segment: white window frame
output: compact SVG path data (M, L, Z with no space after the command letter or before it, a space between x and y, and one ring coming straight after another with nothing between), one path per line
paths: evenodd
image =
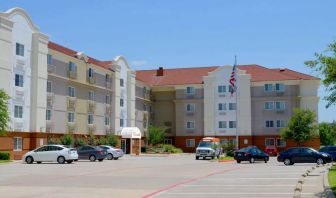
M286 105L285 101L275 101L275 105L274 105L276 110L285 110L286 109ZM279 103L280 104L280 108L277 108L277 104Z
M275 138L265 138L265 146L276 146L276 142ZM273 140L274 145L273 143L273 145L269 145L267 144L268 140Z
M191 95L195 95L195 87L189 86L187 87L186 87L185 91L186 95L190 96Z
M67 119L68 123L74 123L76 120L75 116L75 112L68 112Z
M23 140L22 137L13 137L13 148L14 146L13 151L22 151L23 144ZM19 143L21 144L18 144Z
M15 79L14 83L15 81L15 86L18 87L23 87L24 85L24 75L16 73L15 74ZM18 78L18 85L16 84L17 80L17 76Z
M52 112L51 109L46 109L46 121L51 121L52 116ZM48 112L49 112L49 113L48 114Z
M218 128L221 129L226 129L227 127L227 121L218 121Z
M286 127L286 121L284 120L276 120L276 127L278 128L282 128ZM277 124L280 123L279 125ZM283 124L283 125L282 126L282 124Z
M21 105L14 105L14 118L17 118L22 119L23 117L23 106Z
M271 92L275 89L273 89L273 84L267 83L268 84L264 84L264 91L267 92ZM271 90L268 89L269 87L270 89Z
M218 110L219 112L223 112L227 110L226 105L226 103L218 103ZM219 108L222 106L222 109Z
M217 89L218 94L221 94L219 95L224 94L226 93L226 85L218 85L218 91Z
M52 65L53 61L53 58L51 54L47 54L47 63L48 65Z
M264 104L264 110L273 110L274 108L274 101L265 101ZM271 104L271 108L267 108L267 104Z
M16 55L24 57L24 45L20 43L16 43Z
M276 83L275 86L275 91L280 92L284 92L285 91L285 87L284 83Z
M237 110L237 103L228 103L229 105L229 111L233 111ZM230 108L233 107L235 108Z
M235 121L229 121L229 126L227 126L231 129L233 129L237 128L237 122ZM231 124L232 122L232 128L231 126L230 122Z
M47 93L52 93L53 88L52 90L53 87L52 84L52 81L47 81ZM50 86L50 90L48 90L49 84Z
M108 93L105 97L105 104L111 104L111 95L109 94Z
M191 103L187 103L189 104L186 104L186 112L191 113L195 112L195 104ZM190 107L189 111L188 108L188 107Z
M191 129L195 129L195 121L187 121L186 123L186 127L185 125L186 129L191 130ZM188 128L188 126L189 126L189 127ZM192 127L191 128L191 126L192 126Z
M93 78L95 74L95 72L93 68L89 68L88 71L88 76L89 78Z
M89 91L88 92L88 100L93 101L95 101L95 92L91 90Z
M69 86L68 87L68 96L71 97L76 97L76 91L75 87Z
M75 65L77 64L71 61L69 61L68 66L68 71L71 72L76 72L76 68L77 66Z
M87 122L89 125L93 125L94 123L94 115L92 114L88 114L87 118Z
M186 147L189 148L194 148L195 146L195 139L186 139Z
M119 125L120 123L120 127L124 127L124 119L122 118L120 118L119 123L120 121Z
M104 122L105 124L105 126L110 126L110 117L109 116L105 116Z
M274 120L266 120L265 123L265 128L274 128L275 127L274 122ZM273 126L270 125L272 121L273 125L272 123ZM268 125L270 126L267 126L267 124L268 122L269 124Z
M120 78L120 87L124 87L124 79L122 78Z
M287 144L285 140L283 140L280 138L276 138L276 146L279 147L286 147L286 143ZM279 145L278 142L278 140L283 142L284 144L283 145Z
M124 99L122 98L120 98L120 107L124 107Z
M172 145L172 139L170 138L165 138L164 140L164 144L168 144Z

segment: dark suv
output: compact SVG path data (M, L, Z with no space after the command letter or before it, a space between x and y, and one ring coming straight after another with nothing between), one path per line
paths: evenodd
M290 148L287 150L279 154L278 159L277 157L278 162L284 162L285 165L292 165L295 163L312 163L323 164L331 162L332 160L330 155L323 153L321 153L312 148L306 147L293 147L295 148Z
M78 157L78 159L83 160L89 160L93 162L97 160L99 161L103 161L106 157L107 155L107 151L99 147L95 146L84 145L86 146L82 146L77 149Z
M333 161L336 161L336 146L326 146L324 147L319 150L320 152L329 154L333 159Z

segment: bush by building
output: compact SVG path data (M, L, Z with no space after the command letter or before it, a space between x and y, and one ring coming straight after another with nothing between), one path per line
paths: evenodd
M10 153L6 152L0 152L0 160L10 160Z

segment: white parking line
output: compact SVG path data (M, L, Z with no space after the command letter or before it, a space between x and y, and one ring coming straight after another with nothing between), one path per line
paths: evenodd
M234 179L245 180L298 180L298 177L282 178L255 178L246 177L242 178L207 178L202 180L230 180Z
M206 193L202 192L186 193L181 192L183 193L165 193L165 195L293 195L293 193L274 192L270 193L255 193L251 192L243 193L239 192L235 193L234 192L230 193L231 192L215 193ZM306 195L314 195L314 193L303 193Z
M268 187L295 187L295 185L281 185L277 184L273 185L252 185L254 184L249 185L243 184L239 184L238 186L241 187L263 187L261 188ZM222 184L216 185L218 184L212 185L191 185L185 184L187 185L183 185L181 186L190 187L237 187L237 185L238 184L234 185L228 184L229 185ZM306 185L304 186L311 187L316 185Z

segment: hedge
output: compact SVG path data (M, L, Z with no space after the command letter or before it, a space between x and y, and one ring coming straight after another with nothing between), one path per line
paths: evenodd
M10 153L6 152L2 153L1 151L0 154L0 160L10 160Z

